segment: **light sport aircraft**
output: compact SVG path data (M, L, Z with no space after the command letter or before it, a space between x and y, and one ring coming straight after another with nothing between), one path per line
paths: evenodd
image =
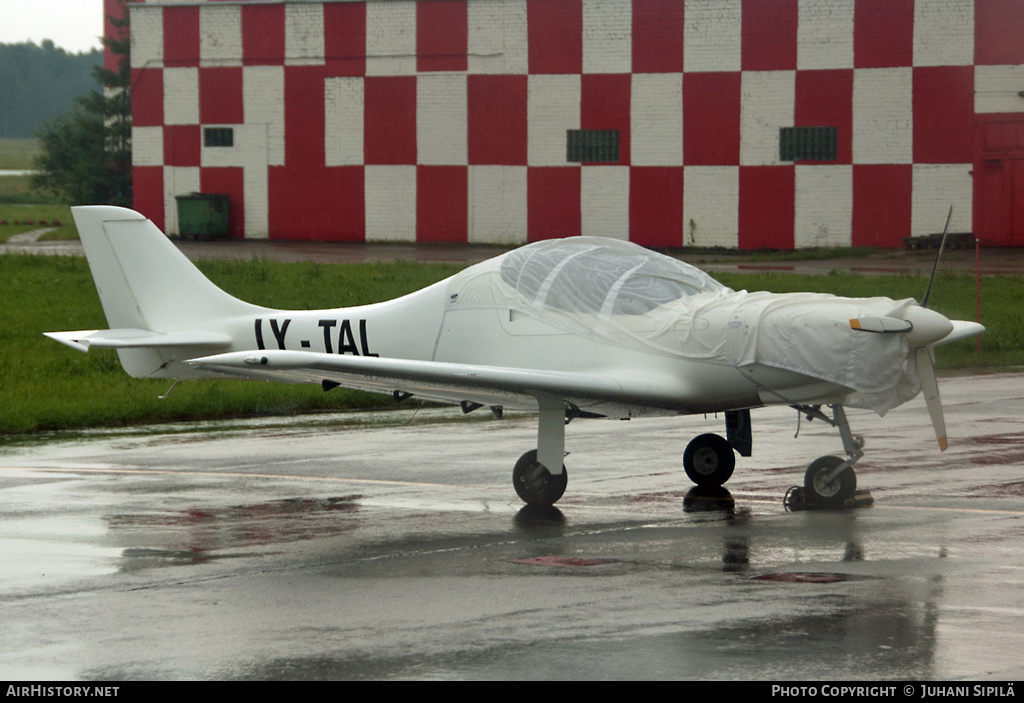
M72 209L110 329L46 334L78 350L116 349L123 367L131 376L191 379L228 377L356 388L461 404L464 413L487 405L499 417L503 408L539 410L537 446L520 457L512 472L515 491L528 505L549 506L565 491L565 426L577 417L623 417L724 412L727 435L703 434L690 441L683 456L684 471L698 486L721 487L733 473L736 453L751 456L750 408L787 405L838 428L846 457L826 456L811 463L805 475L805 500L822 504L844 504L855 492L854 464L862 455L863 440L852 435L843 407L869 408L880 414L915 397L922 389L941 450L947 446L931 347L983 332L981 324L946 319L913 299L839 298L823 294L732 291L693 266L624 241L579 236L530 244L474 266L436 284L394 300L357 307L310 311L275 310L244 303L216 287L145 217L131 210L97 205Z

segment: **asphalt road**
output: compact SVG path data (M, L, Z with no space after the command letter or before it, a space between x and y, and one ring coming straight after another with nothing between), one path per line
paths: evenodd
M496 421L478 412L463 418L457 409L168 427L45 438L0 449L0 678L7 680L298 679L650 679L1002 681L1022 678L1024 511L1024 374L942 378L951 449L939 454L921 398L882 417L851 411L853 430L867 438L866 455L858 465L859 486L871 490L874 506L842 511L787 512L782 498L814 457L841 451L837 432L814 421L797 429L796 412L780 409L754 411L754 457L740 460L727 495L711 500L692 493L679 462L686 440L703 431L721 431L722 419L575 420L567 432L569 487L557 510L537 515L521 508L510 485L511 466L535 442L535 420L527 414Z

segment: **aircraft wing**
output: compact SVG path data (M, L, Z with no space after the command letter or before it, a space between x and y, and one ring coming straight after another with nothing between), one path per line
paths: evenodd
M316 352L271 350L235 352L194 359L188 362L193 366L240 378L299 383L322 383L326 390L338 385L372 391L391 393L398 390L428 399L441 400L446 402L470 401L483 405L536 408L538 396L552 396L569 401L582 407L597 403L639 404L654 407L670 407L673 391L680 392L668 379L614 377L608 374L559 372L431 361L336 355ZM663 398L670 406L662 405Z

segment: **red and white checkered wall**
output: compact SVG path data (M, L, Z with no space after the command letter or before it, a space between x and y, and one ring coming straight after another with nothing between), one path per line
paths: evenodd
M234 236L339 240L518 242L580 234L626 238L648 246L798 247L820 245L898 246L902 237L941 230L949 204L954 204L953 231L972 231L975 123L979 114L1022 113L1024 104L1024 1L1011 0L372 0L364 2L211 2L151 3L131 7L136 208L176 232L175 196L196 191L230 193ZM794 126L837 126L838 158L827 162L780 162L779 129ZM573 129L612 129L620 132L619 164L568 163L566 132ZM204 147L204 127L233 127L233 147Z

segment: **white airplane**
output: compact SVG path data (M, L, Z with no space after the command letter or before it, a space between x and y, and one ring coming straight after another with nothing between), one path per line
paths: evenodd
M72 210L110 329L47 333L49 337L79 350L116 349L125 372L135 377L190 379L229 377L356 388L461 404L464 413L487 405L499 417L503 408L539 410L537 446L520 457L512 472L515 491L528 505L551 506L565 491L565 426L576 417L632 418L641 416L724 412L727 435L703 434L690 441L683 456L684 471L698 486L721 487L733 473L736 453L751 456L750 408L783 404L838 428L847 457L827 456L812 462L805 475L806 501L839 506L852 497L856 486L853 464L862 456L863 439L852 436L843 407L869 408L880 414L915 397L922 388L941 450L947 446L931 347L985 331L978 323L951 320L911 299L845 298L822 294L733 291L691 265L630 243L606 238L578 237L532 243L468 268L436 284L394 300L357 307L309 311L274 310L245 303L214 286L146 217L127 209L93 205Z

